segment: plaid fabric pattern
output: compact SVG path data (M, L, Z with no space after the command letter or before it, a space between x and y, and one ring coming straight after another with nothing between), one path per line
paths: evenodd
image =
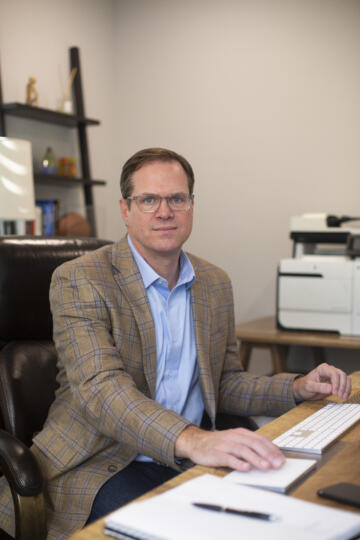
M32 448L47 479L49 539L64 539L84 524L89 514L95 494L111 476L131 462L138 453L147 454L157 461L179 470L174 458L175 440L189 422L174 412L166 409L154 401L156 378L156 347L154 327L150 308L139 272L127 242L123 240L61 265L53 274L50 292L50 299L54 322L54 340L58 351L59 387L43 429L34 439ZM245 414L280 414L295 405L292 394L293 375L278 375L271 378L254 376L244 372L239 364L235 337L232 288L227 276L221 269L189 254L196 276L191 293L201 386L206 410L213 423L217 411ZM9 491L4 480L0 478L0 526L13 534L13 514Z

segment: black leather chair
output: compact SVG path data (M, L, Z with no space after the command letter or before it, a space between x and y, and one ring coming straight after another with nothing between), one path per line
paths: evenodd
M52 320L48 298L50 281L52 273L57 266L67 261L111 242L92 238L86 238L19 236L2 236L0 240L0 408L2 425L0 431L0 467L10 486L14 503L16 527L16 539L27 540L44 540L46 536L45 504L43 491L44 481L35 459L29 448L34 433L41 429L53 400L56 387L57 361L55 349L52 340ZM5 533L0 531L0 538L11 538Z

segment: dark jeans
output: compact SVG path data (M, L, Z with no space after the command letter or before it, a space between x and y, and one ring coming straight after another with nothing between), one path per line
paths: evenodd
M150 462L133 461L131 464L108 480L100 489L95 497L89 517L86 523L86 525L98 519L156 487L168 480L174 477L179 473L169 467Z

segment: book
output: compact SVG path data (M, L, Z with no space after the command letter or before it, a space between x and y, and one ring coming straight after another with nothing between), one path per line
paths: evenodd
M4 220L2 221L3 229L3 234L6 235L11 235L16 234L16 220Z
M25 225L25 234L28 235L34 235L35 233L35 219L33 220L26 220Z
M41 208L42 222L42 234L47 236L51 236L55 235L56 231L56 224L58 219L59 203L57 200L36 200L36 206L39 206Z
M15 234L18 235L23 235L27 234L26 229L26 220L22 219L17 219L15 222Z
M360 533L360 514L304 501L278 493L225 481L217 476L206 474L190 480L166 492L148 499L126 505L105 517L105 533L116 538L128 538L142 540L218 540L222 538L229 540L237 540L241 538L248 540L258 540L262 538L269 540L324 540L346 540ZM193 503L201 503L267 514L273 519L268 520L199 508Z
M43 225L42 227L43 219L43 215L42 207L38 205L36 205L35 208L35 229L34 234L37 235L42 235L43 231Z
M285 493L296 483L313 469L316 465L317 461L313 459L307 459L287 458L285 464L279 469L272 469L264 471L257 469L253 469L247 472L233 471L224 477L225 480L240 484L248 485L279 492Z

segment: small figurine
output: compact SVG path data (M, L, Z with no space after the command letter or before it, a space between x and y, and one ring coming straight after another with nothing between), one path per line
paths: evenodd
M26 103L27 105L36 106L38 105L38 93L35 87L36 79L33 77L29 77L29 80L26 87Z

